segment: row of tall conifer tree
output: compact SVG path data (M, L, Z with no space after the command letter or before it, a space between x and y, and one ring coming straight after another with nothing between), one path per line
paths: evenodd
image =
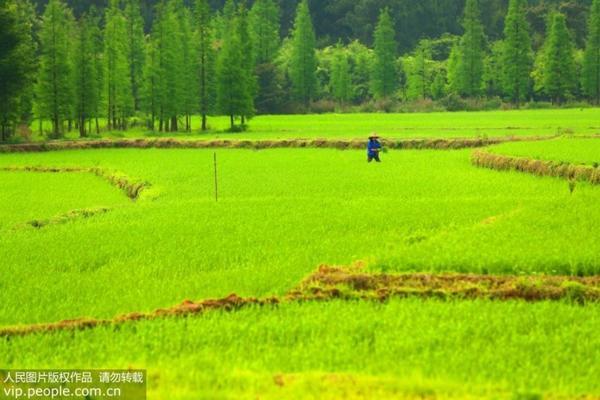
M0 59L0 120L3 140L21 123L35 119L51 122L51 135L58 138L67 130L77 128L82 136L101 130L101 121L106 121L108 130L125 130L133 123L145 123L151 130L167 131L192 130L192 115L201 114L203 131L208 129L208 115L229 115L232 130L247 123L259 107L261 112L276 112L274 104L287 96L302 110L309 111L314 100L325 96L343 104L373 100L440 98L444 96L478 97L490 94L489 85L506 99L517 105L538 95L558 103L579 95L600 104L600 0L593 0L588 19L588 36L585 49L576 49L563 15L555 11L548 16L547 36L543 47L534 52L526 15L527 0L510 0L502 41L491 44L486 43L477 0L466 0L462 37L450 41L448 58L436 61L430 40L423 40L412 53L399 57L392 15L385 8L381 11L374 35L373 50L355 42L318 50L307 0L300 1L290 38L280 38L280 15L277 0L255 0L250 9L244 1L227 0L223 9L213 14L208 0L196 0L192 8L185 7L183 0L163 0L156 7L152 30L146 34L138 0L111 0L103 16L92 7L77 20L63 0L50 0L39 19L29 1L0 0L0 38L12 44Z

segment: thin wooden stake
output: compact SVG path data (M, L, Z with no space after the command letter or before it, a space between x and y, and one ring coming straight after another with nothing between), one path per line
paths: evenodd
M218 201L218 183L217 164L217 155L215 151L214 156L214 175L215 181L214 179L215 189L215 201L219 202Z

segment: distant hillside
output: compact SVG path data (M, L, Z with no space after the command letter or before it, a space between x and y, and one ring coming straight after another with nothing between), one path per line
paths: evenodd
M333 44L339 39L347 42L353 39L358 39L367 44L371 44L373 28L381 7L389 7L394 17L401 51L412 49L418 40L425 37L437 37L444 33L458 34L462 31L459 23L465 0L309 0L320 45ZM578 46L583 46L585 33L585 14L592 0L529 0L529 17L534 33L534 42L539 45L545 26L545 17L548 11L554 7L558 8L567 15L569 27L573 32ZM501 36L508 0L481 0L482 17L489 39L496 39ZM280 0L282 11L282 34L286 34L290 27L298 0ZM76 14L80 14L92 4L102 8L108 0L67 0L68 4L73 8ZM140 0L148 27L151 23L153 6L160 0ZM220 9L226 0L211 0L214 9ZM48 0L34 0L41 9ZM189 5L194 0L183 0Z

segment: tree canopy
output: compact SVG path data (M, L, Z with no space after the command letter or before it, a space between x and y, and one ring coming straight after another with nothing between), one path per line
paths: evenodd
M409 4L399 0L334 0L317 6L314 0L291 1L271 0L162 0L158 1L110 0L96 8L93 1L50 0L38 16L31 1L0 0L0 72L2 79L0 114L3 141L19 128L27 131L33 119L38 119L40 132L56 137L77 128L81 136L90 134L94 122L96 134L101 134L100 121L106 121L108 130L122 130L145 122L148 129L174 132L192 130L192 115L201 113L203 130L209 130L208 117L215 114L230 116L232 129L242 128L257 113L352 111L384 111L434 103L434 107L453 110L510 102L517 106L526 101L550 101L557 104L572 100L600 103L600 0L571 0L548 7L552 0L540 3L535 0L505 0L505 4L489 0L467 0L459 5L461 17L438 13L458 3L442 0ZM430 21L436 21L437 36L429 36ZM419 33L411 36L407 28L419 22ZM343 14L351 24L351 30L338 17ZM150 20L146 14L148 5L153 6ZM369 39L361 35L363 28L369 31ZM410 22L405 18L420 9ZM290 3L295 9L290 17Z
M463 10L466 0L421 0L417 2L413 0L329 0L325 2L321 0L309 0L309 6L312 12L315 30L320 46L335 45L340 38L346 44L356 39L372 47L372 33L377 21L380 9L388 7L394 18L396 37L399 46L398 50L402 53L413 50L421 39L438 37L445 33L459 35L462 31L461 23ZM532 27L534 37L543 38L545 31L545 17L550 10L557 9L566 15L569 26L573 29L576 43L581 47L585 43L586 33L585 24L587 12L592 0L529 0L526 14ZM480 7L486 36L492 40L497 40L503 36L504 20L508 6L508 0L480 0ZM297 6L300 0L279 0L282 21L281 34L287 36L292 28ZM155 7L161 0L140 0L142 14L145 20L146 32L151 30ZM101 8L106 4L106 0L68 0L68 5L72 7L76 16L81 16L91 4ZM208 0L213 11L222 9L226 0ZM40 12L49 0L34 0ZM185 5L192 6L193 0L185 0ZM249 8L255 3L249 0ZM537 43L541 45L541 38Z

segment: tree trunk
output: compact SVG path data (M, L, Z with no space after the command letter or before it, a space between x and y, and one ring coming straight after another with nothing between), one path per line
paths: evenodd
M107 120L107 127L108 131L112 130L112 124L111 109L109 105L108 109Z
M234 115L230 115L230 120L231 128L232 132L235 126Z
M3 122L1 125L1 133L0 142L4 142L7 141L10 136L10 128L8 124Z
M96 133L99 135L100 134L99 121L98 117L95 118L96 128Z
M177 132L178 130L178 120L176 116L172 116L174 117L171 117L171 132Z
M202 131L206 131L207 129L207 116L206 114L202 114Z
M86 130L85 119L82 115L78 123L79 127L79 131L80 135L81 138L86 137Z
M53 135L55 138L59 137L60 133L60 131L59 120L58 115L54 115L53 118Z
M159 125L159 132L163 132L164 127L165 123L164 118L164 111L162 105L160 108Z

